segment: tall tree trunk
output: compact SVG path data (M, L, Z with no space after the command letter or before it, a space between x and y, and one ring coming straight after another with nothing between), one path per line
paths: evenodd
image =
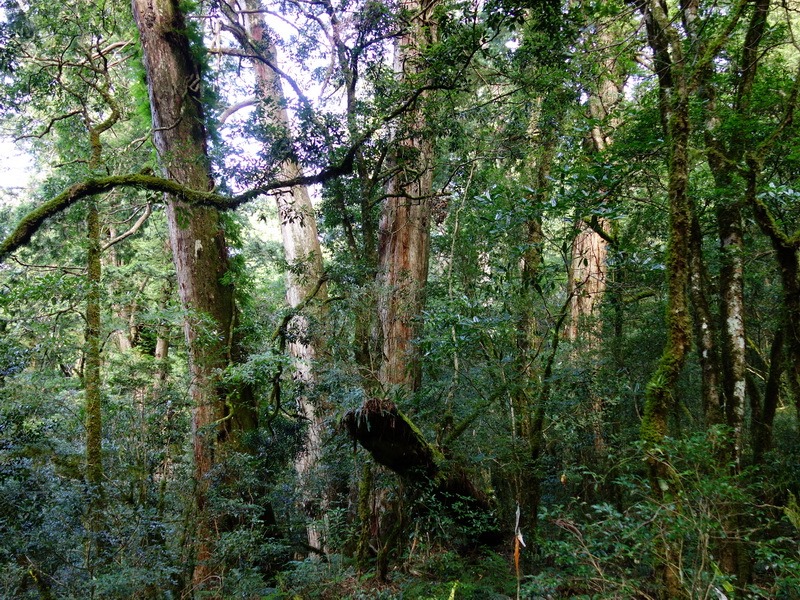
M691 341L691 329L686 292L689 277L687 260L688 250L687 242L690 219L686 197L688 154L688 104L679 103L677 109L685 114L680 117L671 116L673 134L670 165L670 232L667 262L667 276L669 293L667 312L667 340L657 369L648 385L641 427L641 436L646 445L652 489L657 498L668 503L672 495L670 488L672 484L669 466L659 457L657 446L668 436L670 415L673 410L673 391L684 365ZM663 545L664 580L668 596L672 598L681 598L685 596L681 583L677 555L669 540L664 540Z
M306 186L296 186L290 189L278 190L276 196L285 258L290 267L286 277L287 300L290 307L307 306L322 306L327 298L327 287L324 279L322 254L318 237L315 212ZM302 481L310 477L321 456L321 448L324 425L322 407L314 406L309 397L309 393L316 380L313 370L313 362L319 354L320 337L311 330L311 320L307 314L296 314L288 324L289 337L288 350L294 361L293 379L304 389L297 395L297 406L307 425L305 448L295 461L296 470ZM254 60L254 66L260 97L264 103L267 119L284 131L283 135L291 139L290 123L280 79L264 61ZM257 0L247 0L246 33L269 64L278 65L277 52L262 17L256 12L260 4ZM290 155L281 164L282 175L289 180L303 174L295 158ZM310 525L307 532L310 548L323 548L322 533L316 525ZM325 507L312 508L318 501L307 495L300 500L312 516L318 518ZM308 304L312 297L316 303Z
M708 299L709 295L708 276L703 259L701 227L696 213L693 209L690 237L690 296L694 313L693 323L701 374L701 382L703 414L706 426L718 425L724 422L723 405L721 385L721 368L717 338L717 327L711 313Z
M99 211L96 201L92 200L89 204L87 223L88 250L87 255L86 339L86 350L84 366L84 385L86 408L86 480L88 492L87 523L88 534L87 557L87 566L91 572L97 565L103 552L102 536L104 499L103 480L102 447L101 330L101 309L100 305L102 268L101 261L101 231Z
M740 194L735 190L734 175L728 161L739 161L743 150L738 144L732 149L725 148L716 137L719 121L716 115L716 94L710 82L706 81L703 90L704 107L707 112L704 135L706 146L706 157L717 188L724 194L724 198L717 206L716 212L721 261L719 282L720 286L720 357L721 390L725 418L716 422L726 422L733 430L731 457L736 465L740 464L742 450L746 383L745 333L744 326L744 271L743 264L744 242ZM709 333L715 331L716 327L710 327ZM701 366L705 356L701 355ZM709 75L705 75L706 80L710 79Z
M101 304L102 258L100 213L96 199L92 198L88 204L87 227L88 246L87 251L86 343L86 356L84 366L84 381L86 401L86 477L89 494L88 512L89 540L87 555L87 565L91 572L96 562L100 562L104 551L102 538L104 501L102 451L102 375ZM88 130L91 153L89 168L93 171L99 168L102 154L101 134L109 130L119 120L120 114L112 97L104 94L110 113L103 122L96 124L92 123L87 113L84 114L84 123Z
M567 331L568 340L574 341L581 335L594 346L602 325L586 321L597 316L597 308L605 290L607 271L607 243L599 233L579 219L578 224L579 232L573 242L570 272L571 316ZM595 154L602 154L613 142L613 134L620 120L612 115L621 98L622 76L615 56L604 55L597 66L600 70L596 84L590 92L588 100L589 115L593 122L590 132L591 146ZM615 43L611 23L594 24L593 45L606 49ZM607 232L609 225L605 219L598 219L598 226Z
M744 306L744 256L745 252L742 213L742 195L718 209L718 225L722 259L720 278L722 298L723 338L726 411L727 420L734 432L734 459L736 466L740 469L744 438L744 419L747 369ZM771 0L755 0L753 13L749 22L742 52L741 63L742 72L736 92L735 109L743 120L750 116L752 91L761 58L761 44L766 30ZM719 160L710 159L709 164L714 168L718 183L724 184L732 181L729 165L723 168ZM732 162L738 162L747 150L745 137L737 137L729 156ZM748 575L737 564L737 571L740 576L740 584L744 583L743 576Z
M721 366L724 419L733 432L729 457L733 462L736 472L740 471L744 442L744 421L747 383L747 374L744 299L744 232L742 215L743 193L736 187L737 177L733 165L739 163L748 149L747 133L741 132L727 145L718 138L720 119L716 113L717 101L711 66L707 65L700 73L703 83L701 94L706 115L704 137L706 145L707 162L714 178L717 189L723 193L723 200L718 203L716 213L721 259L720 274ZM744 42L734 105L734 111L744 123L749 118L751 94L758 67L760 52L759 48L766 28L770 0L756 0ZM728 535L721 543L719 560L722 571L737 577L740 587L750 579L751 568L744 545L739 542L742 525L741 511L733 507L723 517L723 525ZM696 9L692 14L696 19Z
M232 286L221 282L229 266L225 240L218 211L207 207L194 207L170 198L167 208L168 224L180 298L185 312L184 330L189 352L191 379L190 393L193 401L192 430L194 450L197 520L195 561L192 582L195 589L215 589L222 567L214 562L215 541L221 527L209 513L207 505L212 468L222 460L221 452L227 445L240 443L243 432L256 428L256 414L252 399L247 390L222 390L219 374L228 364L239 359L235 338L235 310ZM202 82L199 66L191 51L186 32L187 26L177 0L132 0L134 14L141 40L153 121L153 138L165 176L193 189L209 190L214 187L208 161L203 110L200 98Z
M725 410L728 425L732 428L734 437L732 447L733 461L740 468L743 447L746 380L746 343L744 321L744 243L741 212L738 200L726 206L721 206L718 212L718 222L721 251L721 269L720 273L723 362Z
M606 240L596 231L582 220L577 223L579 230L572 243L572 257L569 273L570 318L566 328L568 340L575 342L581 340L581 348L585 350L598 350L600 332L602 328L599 313L599 307L606 289L608 246ZM595 460L602 465L607 453L606 436L604 432L605 406L602 396L590 388L587 399L590 404L590 416ZM597 221L597 227L608 233L609 223L605 218ZM595 379L596 373L592 373L590 378Z
M666 12L666 7L657 0L648 0L641 5L647 28L648 40L653 52L663 101L661 105L662 119L668 126L669 156L669 235L666 262L668 297L666 317L667 339L658 367L648 383L641 427L641 438L644 443L652 490L655 497L669 507L674 495L670 467L661 457L658 446L668 436L670 416L673 411L673 393L679 376L683 369L691 342L691 327L688 303L688 286L690 277L689 256L689 239L692 221L688 194L689 172L689 83L680 40ZM658 541L661 565L660 569L666 596L673 599L687 597L683 585L678 549L669 537L661 537Z
M433 144L430 136L425 134L425 116L418 107L406 114L398 133L395 161L398 172L389 183L379 226L379 252L381 293L379 310L383 333L383 361L379 376L386 392L396 386L406 393L416 391L421 384L421 361L413 340L421 332L420 321L428 272L432 188L433 182ZM398 40L395 52L395 70L402 81L417 81L424 68L421 53L423 48L432 41L432 9L436 2L409 0L400 3L409 16L408 28Z
M441 473L438 450L424 439L423 435L397 407L393 399L413 394L421 385L421 358L414 342L421 330L421 318L428 273L432 189L433 185L433 140L425 134L426 122L421 108L428 96L423 92L400 120L394 133L392 162L396 172L388 183L379 223L377 256L378 312L383 354L378 377L380 387L379 398L369 398L359 411L348 413L345 419L352 437L368 450L375 460L407 478L431 480L439 490L451 480ZM402 85L423 85L426 81L422 49L433 41L435 26L432 13L435 1L405 0L399 5L408 24L396 41L394 62L396 76ZM385 516L392 521L386 539L378 541L378 578L386 578L388 558L399 538L399 527L406 521L397 512L403 505L388 509ZM369 357L369 345L363 343L370 332L367 320L360 331L362 346L358 351L362 362ZM369 372L363 379L369 384ZM369 241L365 238L365 251Z
M420 106L428 96L424 92L402 118L396 129L391 159L396 172L388 183L378 228L377 272L377 304L382 350L378 379L382 400L370 399L361 409L370 412L373 407L400 426L385 438L389 443L372 444L370 433L350 427L351 433L372 455L375 460L405 476L434 478L438 474L432 455L433 448L398 410L391 398L398 398L414 393L421 386L421 359L414 342L421 330L421 318L428 273L430 238L431 200L433 180L433 144L430 136L424 136L425 118ZM421 84L425 67L421 57L422 49L433 40L428 36L433 33L432 11L435 1L403 0L399 6L407 22L406 29L395 41L394 69L400 84ZM386 579L389 558L399 537L398 527L405 521L397 512L402 509L402 499L397 499L385 510L382 521L387 522L385 539L379 540L376 561L379 579ZM399 451L401 455L420 458L420 467L403 473L382 458L386 450L392 455ZM362 361L369 358L369 321L364 320L360 332L362 348L357 349ZM376 490L377 504L383 505L387 503L383 490ZM364 381L370 385L370 372L364 372ZM365 251L369 241L365 238Z
M608 273L608 251L607 236L601 235L610 231L610 223L604 218L593 217L595 226L591 226L580 217L577 222L578 232L573 241L571 263L569 273L570 317L566 331L568 340L575 342L580 338L582 348L597 351L602 325L599 314L599 307L605 292ZM621 98L622 74L615 56L604 54L597 65L599 71L597 81L589 95L588 102L589 115L593 122L590 132L591 148L596 156L601 156L613 142L613 134L620 121L613 114ZM590 389L589 397L595 460L602 464L607 453L604 425L605 406L601 396ZM613 45L612 23L594 23L592 46L605 49Z

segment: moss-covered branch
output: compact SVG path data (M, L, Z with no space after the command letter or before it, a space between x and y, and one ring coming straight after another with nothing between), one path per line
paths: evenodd
M611 247L618 247L619 244L617 239L609 232L605 230L599 220L597 215L593 215L590 217L583 218L584 223Z
M130 187L164 192L174 194L182 197L207 194L195 192L168 180L144 174L132 174L89 179L73 185L59 195L38 207L25 216L10 235L0 245L0 261L5 260L9 254L15 251L27 243L46 220L58 214L83 199L107 192L118 187Z
M360 143L351 147L341 162L311 175L301 176L285 180L279 180L249 190L234 196L224 196L214 192L194 190L178 183L164 178L140 173L95 178L91 178L73 185L57 196L43 204L26 215L9 236L0 243L0 262L27 243L46 220L57 215L81 200L122 187L143 189L170 194L189 204L212 206L222 210L232 209L251 201L260 196L282 188L323 183L329 180L352 172L354 155Z

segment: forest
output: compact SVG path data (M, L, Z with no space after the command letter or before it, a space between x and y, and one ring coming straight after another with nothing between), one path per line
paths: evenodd
M798 599L800 595L800 127L800 2L794 0L193 0L0 0L0 137L27 161L24 173L0 180L0 597L12 599L498 600L503 599Z

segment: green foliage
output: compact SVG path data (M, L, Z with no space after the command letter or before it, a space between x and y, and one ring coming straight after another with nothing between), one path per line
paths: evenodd
M279 576L280 586L271 597L276 599L291 598L359 600L373 599L398 600L402 599L419 600L470 600L507 598L514 588L514 582L506 557L490 552L466 558L456 553L427 546L425 541L414 547L419 554L406 557L407 575L398 574L394 583L390 585L382 585L374 579L374 574L368 573L358 576L350 564L339 555L331 555L327 561L312 559L292 563L289 569Z
M791 597L797 581L797 557L788 538L780 536L767 543L760 541L773 522L773 509L760 503L759 496L771 485L755 472L732 474L731 466L714 458L726 447L729 430L720 428L682 440L668 439L651 451L667 464L672 477L670 482L671 500L665 503L654 496L648 481L641 476L637 463L618 456L616 461L625 465L614 485L624 499L624 510L609 504L589 505L580 501L564 507L548 508L541 517L546 523L536 559L539 573L527 578L524 588L531 597L576 597L609 598L657 595L659 589L650 577L659 565L658 541L665 539L680 543L681 552L674 567L680 570L689 598L717 591L731 593L733 581L721 572L718 563L722 545L727 543L726 507L735 506L749 521L743 538L745 551L754 553L758 569L745 597L763 598Z
M252 69L227 36L218 3L180 2L195 58L202 65L204 105L219 195L273 182L290 156L308 173L351 159L353 171L321 186L317 214L331 298L310 320L310 335L321 344L313 362L314 384L299 380L284 346L302 340L285 326L284 276L302 269L284 260L272 196L223 218L231 267L222 280L237 291L236 330L220 333L211 317L180 309L159 193L136 189L157 164L142 57L127 2L7 2L0 23L0 113L5 131L22 137L36 159L41 181L0 208L3 239L22 221L25 247L0 265L0 596L19 598L177 598L190 593L196 484L209 484L205 507L219 532L214 549L224 597L442 599L514 597L517 582L511 544L517 507L528 548L522 549L521 598L621 598L658 596L666 546L681 550L673 559L688 597L794 598L800 596L797 404L787 374L780 382L771 450L755 465L748 439L759 425L774 333L783 326L787 266L773 260L777 245L797 253L800 139L795 122L794 22L776 10L770 15L746 112L739 97L745 36L754 2L724 40L690 101L689 195L698 220L712 322L722 322L724 254L718 232L719 213L735 203L743 206L748 385L742 455L731 464L731 430L707 427L697 343L685 369L672 351L658 358L666 342L664 273L673 270L666 205L671 141L663 129L663 102L639 15L627 2L441 2L429 14L411 15L396 3L365 1L264 4L295 27L270 33L291 78L284 107L267 101L217 127L213 120L252 93ZM435 147L430 273L418 339L425 379L420 391L392 396L435 452L441 473L460 473L490 506L382 471L360 487L366 456L342 432L341 417L380 393L380 340L379 222L388 182L398 171L412 179L414 152L398 148L418 126ZM100 532L87 531L83 392L86 210L77 197L59 193L94 174L105 241L125 231L150 203L154 213L139 232L105 251L102 283L104 524ZM228 356L213 376L232 407L238 390L252 391L262 422L236 449L220 452L206 481L194 482L192 381L183 334L184 317L196 324L198 346L241 338L244 355ZM602 299L572 341L562 334L570 294L582 295L570 266L576 237L586 223L608 225ZM699 40L682 39L688 62L730 23L732 4L699 3ZM394 45L419 21L428 36L418 63L401 79L390 68ZM293 466L312 449L298 399L316 406L322 448L301 477ZM739 581L720 557L732 539L740 543L753 573ZM92 131L117 104L121 119L101 135L102 157L91 174ZM728 154L729 180L720 183L709 163L709 133ZM620 95L597 118L590 105L608 79ZM658 482L646 478L639 436L643 425L648 456L664 468ZM474 539L489 528L501 529L501 546L481 549ZM374 554L390 557L387 581L380 581ZM651 398L657 394L665 416L653 430ZM322 533L316 555L308 547L308 526ZM87 557L86 548L101 539L109 555ZM747 190L747 169L758 163L755 190ZM268 118L285 107L290 127ZM598 131L608 139L602 152L594 145Z
M790 492L789 495L789 500L787 504L784 508L784 512L787 518L795 528L800 529L800 508L796 496Z

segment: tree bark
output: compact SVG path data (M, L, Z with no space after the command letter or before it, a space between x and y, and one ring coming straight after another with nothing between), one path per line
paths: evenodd
M575 341L582 337L592 346L596 346L601 323L589 320L597 318L597 309L605 291L607 270L607 243L603 238L583 221L578 221L578 232L573 241L569 280L571 297L571 317L567 329L567 338L571 341ZM607 231L608 223L604 219L600 221L600 227Z
M741 212L739 202L735 201L718 209L718 223L721 252L721 268L720 275L723 354L724 391L726 419L733 432L733 461L740 468L743 448L746 380L746 370L744 312L744 241Z
M88 496L87 519L88 530L87 565L90 571L96 567L103 552L102 536L104 503L102 449L102 409L101 308L100 304L102 271L100 243L101 235L100 218L97 204L94 200L89 203L87 222L88 249L87 254L86 343L84 370L84 386L86 410L86 478Z
M378 227L377 309L380 326L379 334L382 350L378 379L381 409L375 415L385 415L399 426L400 437L389 436L375 447L357 429L350 432L381 464L383 448L396 446L402 456L414 457L420 463L414 470L419 478L433 478L438 471L432 463L430 447L415 427L404 427L411 422L394 416L399 414L393 400L413 394L421 385L421 358L415 341L421 331L421 319L428 274L432 186L433 182L433 141L424 134L426 123L421 107L428 95L422 92L415 103L403 116L395 129L390 161L396 172L387 184ZM428 0L405 0L400 3L401 14L407 20L405 28L395 43L394 68L400 85L421 85L426 82L422 49L431 42L434 28L432 11L435 3ZM380 577L385 577L388 557L399 538L398 526L406 520L401 516L390 517L402 509L402 500L397 498L382 520L391 519L385 539L378 541L377 565ZM371 328L367 319L360 326L361 346L358 350L364 382L370 384L370 374L363 362L369 358ZM361 408L367 414L371 414L372 401L367 401ZM386 495L376 491L378 499Z
M314 306L322 306L327 298L327 286L324 279L322 254L319 241L315 213L307 186L297 186L276 191L276 196L285 258L290 266L286 276L286 295L288 304L294 309L314 295ZM289 333L288 351L294 360L293 379L302 387L297 397L297 408L307 424L307 430L304 450L295 461L295 468L302 481L310 477L321 456L324 422L320 407L314 406L309 397L309 390L317 382L313 370L313 362L319 354L320 337L311 330L311 320L307 314L296 314L286 326ZM280 79L264 61L254 60L254 67L260 97L264 105L265 117L284 131L284 135L291 139L291 127ZM247 0L249 13L246 17L246 31L253 43L271 64L278 65L277 53L264 21L257 12L260 3L254 0ZM302 175L301 169L295 158L290 155L281 164L281 175L288 180ZM323 548L322 533L317 526L310 525L307 531L310 548ZM308 511L317 501L306 496L301 501ZM319 517L322 510L318 506L310 516Z
M398 135L395 162L398 172L389 183L379 225L379 281L381 288L379 311L383 334L383 361L379 377L386 393L395 386L407 393L417 391L421 382L421 362L414 340L421 330L421 315L428 274L432 185L433 181L433 147L431 137L425 134L425 116L417 107L406 115ZM424 68L421 51L432 40L432 10L436 2L409 0L401 3L402 10L408 13L410 21L407 29L397 42L395 54L395 71L403 82L417 82ZM423 93L418 102L425 101Z
M256 427L256 410L247 390L225 390L221 388L220 371L240 358L235 338L235 308L232 286L222 282L229 265L225 239L217 210L209 207L194 207L173 198L167 204L168 224L180 299L185 313L184 331L187 343L192 380L190 390L193 402L192 429L194 451L197 519L195 563L192 578L194 589L215 590L222 567L214 561L215 540L221 527L209 513L207 504L212 469L221 461L223 448L241 443L242 433ZM177 0L132 0L134 15L142 42L144 64L147 75L153 125L153 139L165 177L196 190L211 190L214 186L209 167L201 92L202 83L199 65L192 53L186 33L187 26Z
M659 457L658 445L668 436L670 416L673 411L673 392L689 351L691 342L691 329L688 305L689 263L689 238L692 220L688 194L689 172L689 83L680 40L666 12L666 7L657 0L649 0L642 4L642 12L647 25L648 37L658 71L661 98L662 121L668 125L669 161L669 233L666 263L668 298L666 318L667 340L658 367L648 383L641 427L641 437L644 444L652 491L655 497L666 505L671 504L673 482L669 465ZM658 541L661 564L661 576L667 598L686 598L677 551L671 539L663 538Z

